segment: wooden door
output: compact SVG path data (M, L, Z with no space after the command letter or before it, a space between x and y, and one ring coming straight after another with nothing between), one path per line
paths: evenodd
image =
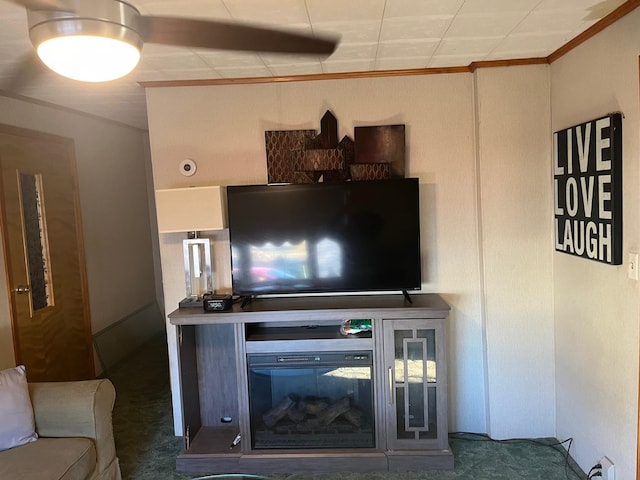
M12 321L12 330L17 364L25 364L29 381L60 381L92 378L95 376L85 266L80 217L73 140L12 127L0 125L0 188L2 196L2 229Z

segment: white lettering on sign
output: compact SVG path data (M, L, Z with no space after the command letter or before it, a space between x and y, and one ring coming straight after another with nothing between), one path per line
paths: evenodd
M572 217L575 217L578 211L579 205L578 187L575 177L568 177L566 185L566 203L565 203L568 214Z
M561 167L558 163L558 133L554 133L553 138L553 148L554 170L554 174L555 176L559 175L563 175L565 170L563 165Z
M559 207L558 204L558 180L554 178L554 212L556 216L559 216L564 214L564 209Z
M579 125L576 129L577 137L577 147L579 160L580 170L581 173L585 173L587 170L588 163L589 145L591 133L591 125L589 122L586 126L585 136L583 141L582 129Z
M556 132L553 136L553 150L555 241L556 250L575 255L608 263L621 264L621 211L622 205L621 194L621 114L613 114L608 116Z
M592 214L593 196L594 177L592 176L588 177L588 179L584 177L580 177L580 182L582 197L582 202L584 209L585 217L591 218ZM588 186L586 184L588 180Z
M566 143L567 151L567 172L570 176L573 172L573 153L572 132L571 128L567 130L567 145Z
M598 187L599 207L598 209L599 217L603 219L611 219L611 212L610 208L607 208L605 202L610 204L611 196L610 191L606 191L604 187L611 184L611 175L603 175L598 177Z
M606 117L596 121L596 171L606 171L611 170L611 162L610 157L605 158L604 150L610 148L610 136L603 137L602 129L610 127L610 117Z
M564 237L562 243L556 242L556 249L581 256L586 253L587 258L595 259L605 262L611 262L611 225L597 224L592 221L586 222L583 220L573 220L566 219L564 227Z

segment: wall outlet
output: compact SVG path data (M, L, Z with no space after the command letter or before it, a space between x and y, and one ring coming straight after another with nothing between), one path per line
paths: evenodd
M605 456L600 461L601 467L602 465L601 471L602 477L601 475L601 480L615 480L615 467L613 463L609 458Z

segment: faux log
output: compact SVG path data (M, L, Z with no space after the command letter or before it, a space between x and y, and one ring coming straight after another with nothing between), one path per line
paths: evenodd
M288 412L294 405L294 402L288 395L275 406L264 414L262 418L266 426L270 427L274 427L280 420L286 416Z

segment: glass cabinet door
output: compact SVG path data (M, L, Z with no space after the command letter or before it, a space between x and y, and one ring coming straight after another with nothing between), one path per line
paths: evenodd
M386 376L387 430L387 445L389 449L448 448L447 436L446 385L444 384L446 376L443 345L442 326L437 320L384 320L384 341Z

